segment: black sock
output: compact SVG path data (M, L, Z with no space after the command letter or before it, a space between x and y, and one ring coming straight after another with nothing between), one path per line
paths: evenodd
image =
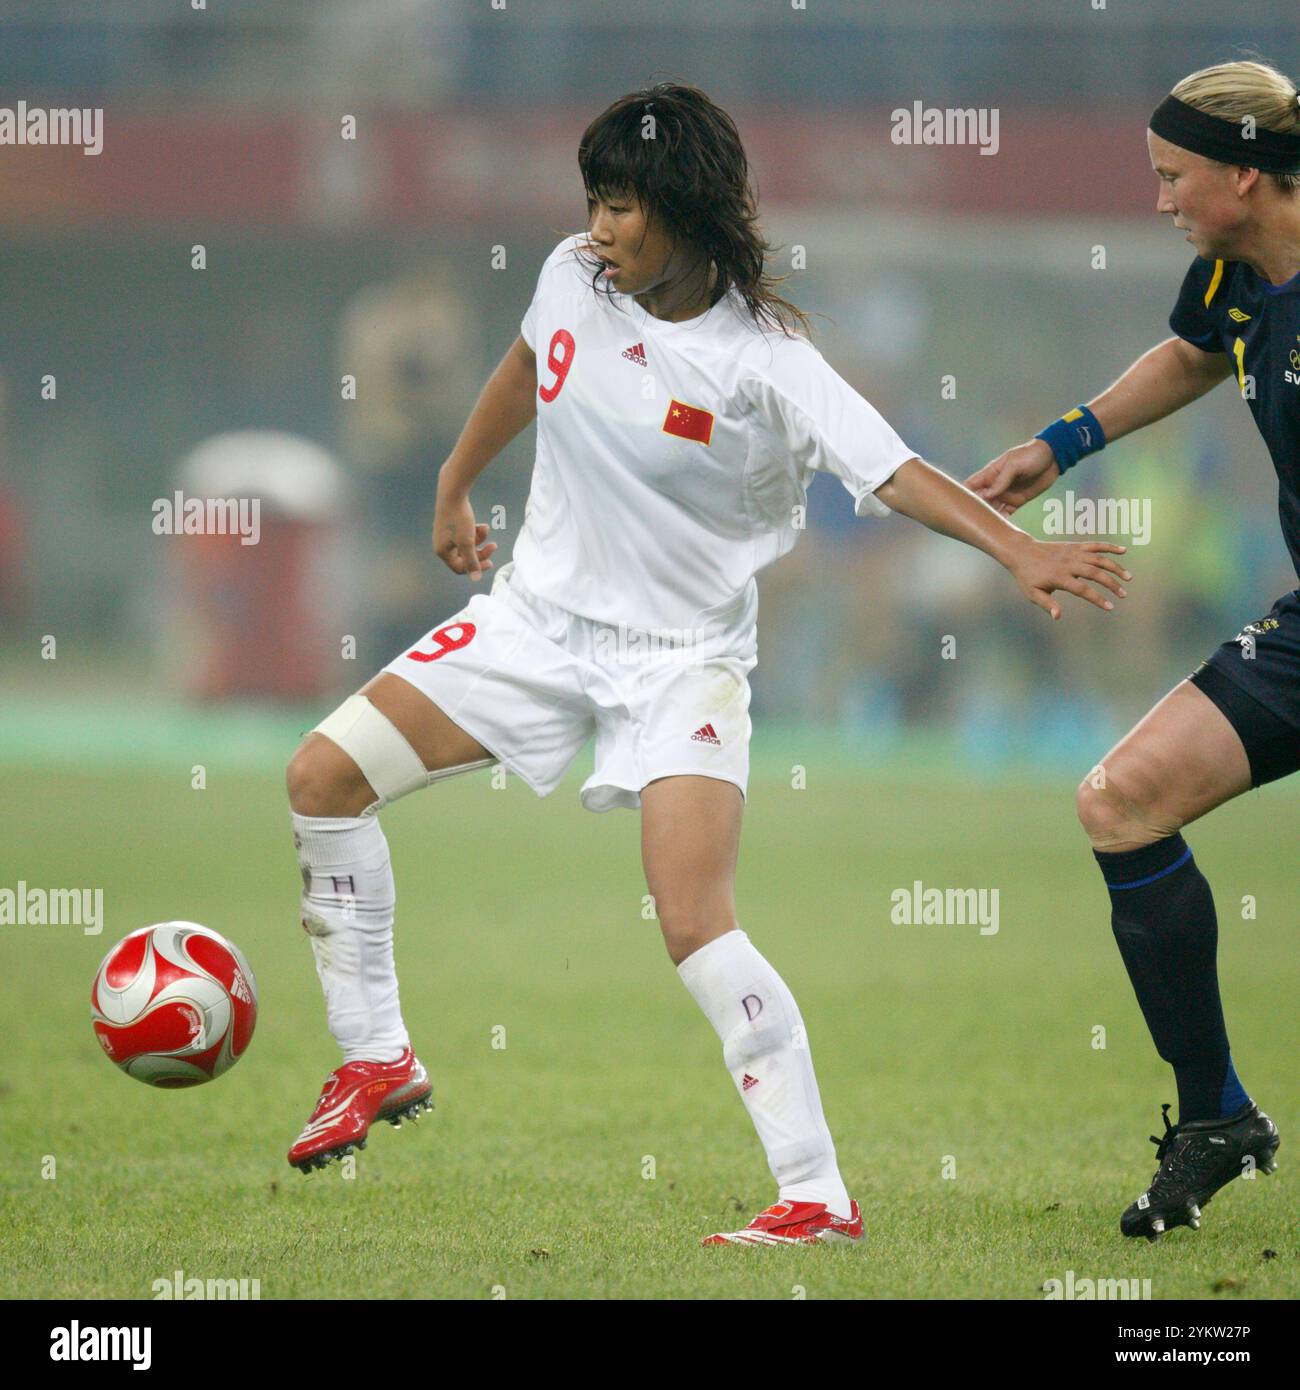
M1216 968L1217 922L1212 893L1180 833L1129 852L1094 852L1111 895L1113 931L1139 1003L1160 1056L1173 1066L1178 1090L1179 1122L1220 1118L1241 1108L1249 1100L1233 1068L1222 1010Z

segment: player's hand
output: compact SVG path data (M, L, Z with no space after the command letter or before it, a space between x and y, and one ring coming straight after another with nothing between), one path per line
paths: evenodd
M1040 439L1033 439L1027 443L1014 447L986 465L968 478L965 485L1004 515L1010 516L1022 505L1048 488L1061 474L1048 443Z
M1125 553L1126 547L1105 542L1046 542L1027 537L1007 565L1025 596L1056 620L1062 615L1060 605L1051 597L1054 592L1069 592L1107 611L1114 609L1114 603L1092 586L1099 586L1122 598L1127 594L1120 581L1131 581L1132 575L1110 556Z
M489 529L486 524L476 524L468 496L445 496L440 493L437 500L433 529L433 547L435 552L452 571L478 580L483 571L493 567L489 557L498 549L496 542L485 542Z

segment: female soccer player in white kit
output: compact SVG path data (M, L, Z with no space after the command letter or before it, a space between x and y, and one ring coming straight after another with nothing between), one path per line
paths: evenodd
M756 1128L778 1187L778 1200L742 1231L709 1235L705 1243L784 1243L861 1238L862 1219L841 1178L797 1004L781 978L736 923L733 887L748 763L750 672L756 661L756 572L792 548L813 470L832 472L853 495L858 515L900 512L989 553L1011 572L1028 598L1058 618L1057 589L1110 609L1126 575L1105 543L1047 544L1032 539L959 484L924 463L791 325L804 318L774 291L739 136L730 118L696 89L664 83L614 102L583 134L578 158L589 201L589 232L564 239L545 262L518 338L489 381L438 478L433 548L454 571L479 579L495 549L470 507L470 485L493 457L536 416L537 456L526 516L512 556L491 587L393 662L310 733L289 764L288 783L304 890L301 910L326 996L329 1027L345 1053L288 1159L306 1172L363 1143L371 1122L419 1112L432 1092L401 1018L392 952L394 883L378 808L449 773L499 762L543 796L557 786L578 751L595 735L595 770L580 791L587 809L641 808L645 875L672 962L722 1040L725 1063Z

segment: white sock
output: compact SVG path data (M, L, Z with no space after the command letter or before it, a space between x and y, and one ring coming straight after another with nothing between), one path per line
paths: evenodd
M359 1060L396 1061L410 1042L401 1016L393 955L395 889L387 842L377 818L315 818L292 814L294 839L305 886L301 901L302 923L308 933L324 993L329 1029L343 1050L345 1063Z
M783 1201L823 1202L833 1215L849 1218L850 1201L838 1169L834 1147L824 1116L803 1023L794 999L784 982L740 929L724 934L693 953L678 966L677 972L723 1041L724 1059L757 1130Z

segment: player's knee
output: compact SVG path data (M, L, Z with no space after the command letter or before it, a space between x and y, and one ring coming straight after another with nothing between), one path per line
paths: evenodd
M356 764L336 745L322 735L314 734L308 736L295 752L286 769L286 786L291 808L296 814L312 817L358 816L375 798Z
M710 905L707 901L683 899L676 902L656 901L656 908L666 947L674 965L679 965L688 957L719 936L736 927L734 911L724 904Z
M1138 848L1177 833L1181 828L1181 821L1162 806L1154 790L1132 779L1117 778L1115 772L1099 766L1080 783L1076 793L1076 809L1079 821L1095 849L1114 852Z
M1075 801L1077 818L1090 840L1113 831L1123 819L1121 810L1106 794L1104 789L1097 786L1086 777L1077 787Z

